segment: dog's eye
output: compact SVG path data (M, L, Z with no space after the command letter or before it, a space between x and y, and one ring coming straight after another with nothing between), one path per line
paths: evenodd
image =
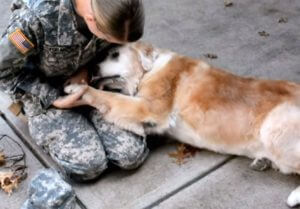
M119 57L119 53L120 52L116 51L112 53L111 56L112 59L117 59Z

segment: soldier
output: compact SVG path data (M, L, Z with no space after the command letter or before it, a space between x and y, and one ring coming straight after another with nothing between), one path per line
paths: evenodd
M88 117L75 109L68 109L78 105L76 102L83 92L68 96L61 97L63 83L72 75L71 81L78 80L88 83L88 76L85 70L91 71L91 65L110 43L116 43L120 44L137 40L143 35L144 19L143 3L139 0L24 0L16 0L12 8L13 13L8 26L5 30L0 41L0 87L15 100L22 102L24 111L28 119L30 134L39 146L43 148L65 171L73 179L81 181L93 179L101 174L107 167L107 163L110 162L124 169L135 169L144 161L148 154L148 149L144 138L122 130L102 120L98 112L94 109Z

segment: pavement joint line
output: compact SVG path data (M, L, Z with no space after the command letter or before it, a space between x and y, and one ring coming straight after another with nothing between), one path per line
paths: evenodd
M224 160L220 163L214 166L205 172L198 176L192 179L176 189L172 191L171 191L165 195L149 205L143 208L144 209L150 209L156 206L173 196L200 180L204 178L215 171L223 166L227 163L236 158L238 157L236 156L230 156Z
M76 200L76 202L78 206L82 209L88 209L78 197L76 194L76 198L75 196Z

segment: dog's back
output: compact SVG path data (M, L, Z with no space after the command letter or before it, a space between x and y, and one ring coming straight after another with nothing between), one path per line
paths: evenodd
M171 59L158 69L154 68L149 72L145 74L140 84L139 89L138 96L146 99L152 103L151 110L155 116L158 123L151 131L158 132L167 132L180 140L198 147L204 147L215 151L248 156L254 158L259 157L263 157L265 151L260 140L260 130L263 122L272 109L283 103L289 102L293 104L298 97L299 86L293 83L284 81L277 81L259 80L251 78L243 78L221 70L213 68L200 60L196 60L191 58L178 55L174 55Z

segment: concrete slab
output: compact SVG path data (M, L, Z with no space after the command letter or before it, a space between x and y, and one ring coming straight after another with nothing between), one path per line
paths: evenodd
M196 208L215 209L254 209L288 209L285 202L290 192L300 184L300 179L296 176L287 176L273 170L262 172L253 171L248 166L250 161L246 159L241 158L235 159L199 181L155 207L155 209L192 209Z
M0 108L5 109L9 108L9 107L12 103L11 98L10 100L9 96L4 93L0 91L0 99L1 97L0 102Z
M7 26L8 21L10 16L10 8L11 2L14 0L3 0L5 1L1 1L0 14L1 14L0 23L0 33L2 33L2 32Z
M284 79L296 81L300 81L300 41L299 37L300 31L300 0L230 0L234 3L232 7L224 7L224 1L216 0L152 0L150 1L144 1L146 10L146 23L144 40L148 41L159 47L171 49L182 54L204 59L210 63L216 66L227 69L232 72L242 75L250 76L258 76L263 78ZM203 55L209 53L217 54L218 58L213 60L205 58ZM266 31L270 35L267 37L262 37L257 33L261 31ZM287 23L277 23L281 17L289 18Z
M172 162L172 160L167 154L174 151L175 147L168 144L151 152L149 158L140 169L133 171L123 171L119 170L111 171L102 176L98 182L94 182L91 184L85 184L77 185L75 189L82 202L90 209L98 208L105 209L109 209L126 208L130 209L137 208L145 208L167 195L171 194L175 191L186 185L188 185L196 179L215 169L229 158L222 155L217 155L211 152L203 151L197 153L195 157L188 159L186 163L180 166Z

